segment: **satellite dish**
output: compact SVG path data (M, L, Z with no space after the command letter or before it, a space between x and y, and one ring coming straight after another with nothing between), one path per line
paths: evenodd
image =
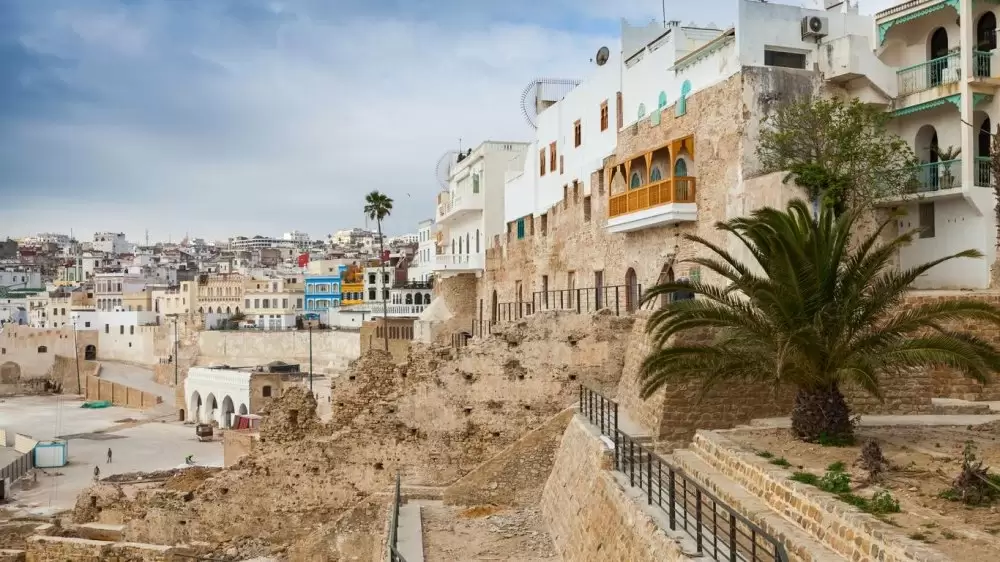
M436 176L440 185L443 190L447 190L449 187L449 181L452 169L457 162L457 158L461 152L457 150L449 150L439 159L436 168Z
M603 66L609 60L610 52L608 46L602 46L598 51L595 58L596 64L599 66Z

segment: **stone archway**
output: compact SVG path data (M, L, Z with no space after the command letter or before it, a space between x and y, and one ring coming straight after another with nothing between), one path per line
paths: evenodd
M233 401L230 396L226 395L222 402L220 425L221 428L230 428L232 420L232 415L235 414L235 407Z
M219 421L218 414L218 402L213 393L209 393L205 400L205 406L203 414L203 423L211 423L214 421Z
M85 348L85 352L84 356L85 360L89 360L92 361L97 359L96 346L92 344L88 344Z
M203 423L202 414L202 408L203 402L200 395L197 391L193 391L188 401L188 411L190 414L190 419L196 423Z

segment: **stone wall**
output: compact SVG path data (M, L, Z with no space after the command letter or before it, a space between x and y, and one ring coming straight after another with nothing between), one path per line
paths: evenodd
M91 401L104 400L110 401L113 405L138 409L150 409L162 402L162 398L155 394L139 390L122 384L100 379L98 376L88 376L84 380L86 399Z
M443 499L446 504L469 505L486 505L519 507L537 504L541 493L553 467L555 455L567 426L576 411L570 407L541 426L529 432L502 452L467 474L444 491Z
M453 333L465 331L471 332L473 322L478 318L476 295L478 279L473 275L460 275L436 280L434 288L435 296L431 304L424 311L414 325L415 339L423 344L448 344Z
M88 345L98 346L98 333L94 330L81 330L76 332L70 327L51 329L32 328L27 326L5 325L0 332L0 364L11 362L19 364L21 379L42 378L50 376L56 355L71 357L84 357ZM39 350L44 347L44 351Z
M155 342L157 331L160 327L155 325L147 326L126 326L110 325L105 332L105 326L99 326L98 334L98 359L128 362L149 366L158 362L155 352Z
M900 562L918 560L925 562L945 562L946 558L930 548L895 531L889 524L829 496L813 487L789 480L790 473L769 463L756 455L755 451L745 449L725 436L724 432L698 431L693 444L695 452L724 475L733 480L838 554L846 560L890 562Z
M83 394L86 389L86 378L99 376L101 365L98 361L81 360L78 371L76 358L57 355L52 370L51 379L60 384L64 393L70 393Z
M257 438L256 432L232 430L223 431L224 467L230 467L244 457L252 452Z
M309 361L310 335L308 331L201 331L199 335L198 349L200 354L197 360L197 365L222 365L242 366L263 365L276 360L307 365ZM337 331L312 331L312 355L315 372L330 373L339 373L344 371L351 360L359 356L359 334L355 332Z
M182 560L172 547L148 544L120 543L74 538L47 536L35 536L29 538L26 554L26 562L61 562L69 560L76 562L102 562L110 560L117 562L172 562Z
M596 429L575 415L569 423L556 454L554 466L541 497L542 512L556 548L564 560L579 562L602 562L612 560L627 560L631 562L677 562L688 559L676 539L669 536L643 503L628 496L611 472L612 456Z
M414 318L397 318L389 317L388 322L389 328L388 341L388 350L395 361L400 363L405 362L409 354L410 348L414 333ZM360 353L363 354L372 349L385 351L386 341L381 330L384 318L377 317L372 320L364 322L360 330Z

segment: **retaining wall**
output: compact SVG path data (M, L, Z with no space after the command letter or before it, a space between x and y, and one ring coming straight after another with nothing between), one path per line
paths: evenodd
M163 401L160 397L152 393L142 391L122 384L100 379L96 376L88 376L84 381L86 393L86 399L91 401L108 400L115 406L119 406L140 409L152 408Z

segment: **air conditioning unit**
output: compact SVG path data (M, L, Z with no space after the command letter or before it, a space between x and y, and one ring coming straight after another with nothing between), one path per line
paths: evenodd
M801 24L801 36L803 39L810 38L821 38L827 36L829 32L829 23L828 18L816 16L807 16L802 19Z

